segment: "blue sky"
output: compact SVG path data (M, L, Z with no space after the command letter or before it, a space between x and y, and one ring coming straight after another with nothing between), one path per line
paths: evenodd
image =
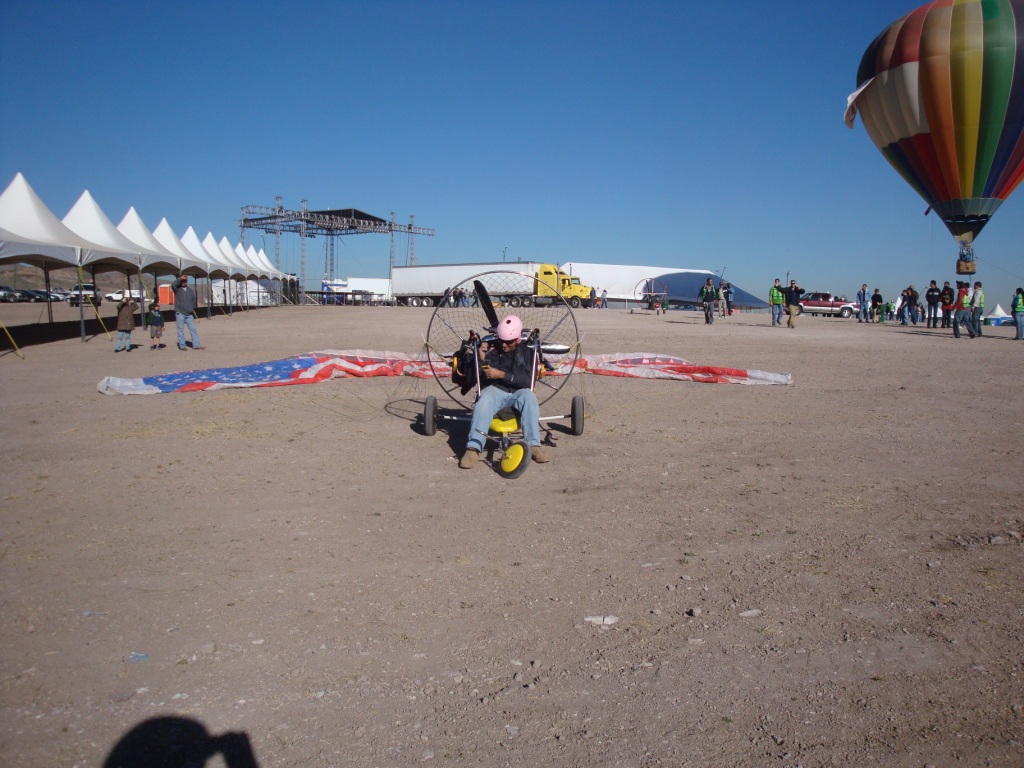
M437 230L435 237L416 237L417 263L500 261L506 246L509 260L627 263L717 270L758 296L787 271L806 289L853 294L864 281L890 295L907 285L954 278L955 242L923 202L886 163L861 126L848 130L841 118L864 49L883 28L916 4L897 2L620 2L63 2L3 0L0 4L0 188L20 170L55 214L62 218L86 187L116 224L132 204L152 230L164 216L180 236L188 226L237 242L242 205L273 205L278 194L289 208L351 207ZM977 240L978 277L1004 307L1012 289L1024 283L1024 192L1016 191ZM387 276L389 237L365 234L337 241L338 276ZM324 241L307 241L307 285L317 285L324 268ZM281 268L298 271L299 239L285 237Z

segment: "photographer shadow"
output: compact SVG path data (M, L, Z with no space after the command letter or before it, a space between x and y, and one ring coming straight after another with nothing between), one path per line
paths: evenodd
M165 716L153 718L140 723L125 734L112 749L103 764L103 768L203 768L212 757L221 755L227 768L259 768L247 734L243 732L230 732L217 736L210 735L202 724L190 718Z

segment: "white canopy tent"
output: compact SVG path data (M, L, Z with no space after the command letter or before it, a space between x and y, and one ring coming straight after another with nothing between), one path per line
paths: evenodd
M0 245L0 263L29 263L46 268L69 267L80 267L80 253L91 250L103 251L102 247L73 232L54 215L41 200L19 171L0 197L0 228L5 232Z
M200 262L182 242L164 217L153 231L154 238L169 252L175 255L179 260L179 274L206 275L208 271L206 265Z
M107 270L122 270L139 269L142 261L142 248L120 233L98 205L88 190L85 190L63 219L62 223L77 234L104 247L105 251L92 250L83 253L81 265L90 267L94 272L97 267Z

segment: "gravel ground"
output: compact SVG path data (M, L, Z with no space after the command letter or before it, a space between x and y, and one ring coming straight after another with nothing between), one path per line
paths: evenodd
M1024 766L1022 478L1024 347L1007 327L987 329L984 339L954 341L946 331L800 317L797 330L769 328L767 315L741 314L705 327L698 312L646 315L587 310L576 313L586 353L657 351L708 364L791 372L790 386L740 386L578 377L544 411L565 412L571 393L587 399L587 429L580 438L555 429L551 461L507 482L485 466L457 469L464 433L421 434L422 398L442 392L430 380L342 379L311 386L131 397L98 394L99 379L252 363L320 349L419 350L430 311L378 308L283 308L202 320L203 351L151 350L139 330L134 353L114 356L107 336L48 343L1 356L3 472L0 494L0 756L10 766L199 765L341 767L428 765L503 766Z

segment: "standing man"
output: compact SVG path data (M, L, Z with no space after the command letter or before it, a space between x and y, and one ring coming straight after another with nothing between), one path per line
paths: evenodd
M871 309L870 309L873 321L876 323L885 323L884 310L884 299L880 293L880 289L876 288L870 298Z
M196 307L197 301L195 292L189 284L187 275L182 274L172 283L171 288L175 298L175 315L177 331L177 344L180 351L187 348L185 342L184 329L187 325L190 334L193 350L200 350L206 349L201 344L196 328L193 313Z
M975 336L971 319L970 298L969 283L965 282L957 281L958 294L954 304L956 308L953 320L953 332L954 338L961 338L960 327L963 324L972 340Z
M981 281L974 282L974 290L970 300L971 314L971 321L975 336L982 336L982 321L985 299Z
M589 308L598 308L597 297L597 291L596 287L591 287L590 296L590 301Z
M955 294L948 281L945 281L943 287L940 292L940 298L942 314L942 328L950 328L952 324L952 319L954 308Z
M772 287L770 288L768 297L771 310L772 323L772 327L781 327L781 320L785 298L783 289L780 283L780 279L776 278Z
M731 316L731 285L725 281L721 281L719 284L719 304L721 316L726 317Z
M607 290L603 289L601 293L601 299L600 308L604 309L608 309Z
M799 299L804 292L803 289L798 287L795 280L791 280L789 285L784 292L788 315L787 327L795 330L795 319L800 310Z
M928 288L925 293L926 307L926 327L933 328L938 328L939 310L939 305L941 298L941 292L938 288L935 280L931 280Z
M1012 314L1015 326L1015 336L1014 340L1024 340L1024 288L1018 287L1012 298L1011 303Z
M702 305L704 312L705 324L709 325L713 324L714 319L715 303L718 297L718 292L714 286L712 278L708 278L705 285L701 288L698 294L698 300Z
M860 290L857 294L857 300L859 305L858 314L858 323L864 322L865 323L869 322L869 309L871 298L871 294L869 293L867 284L863 284Z

